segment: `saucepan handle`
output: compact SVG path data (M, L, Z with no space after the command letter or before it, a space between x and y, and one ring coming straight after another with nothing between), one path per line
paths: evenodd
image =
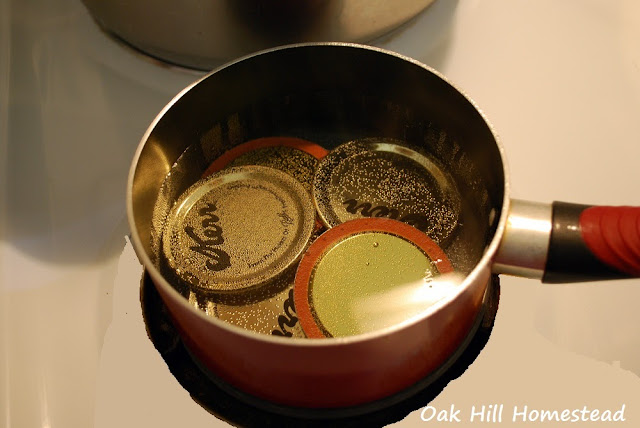
M494 272L541 279L545 283L560 283L640 277L640 207L618 206L594 206L560 202L547 204L518 200L512 200L506 227L493 266Z

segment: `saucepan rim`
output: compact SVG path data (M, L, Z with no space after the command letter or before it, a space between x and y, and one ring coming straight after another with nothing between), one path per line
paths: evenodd
M504 149L494 128L484 113L473 100L440 72L410 57L385 49L356 43L334 42L312 42L291 44L263 50L243 56L214 69L186 87L164 106L147 128L136 149L128 175L126 198L127 217L130 228L130 238L135 251L144 268L148 271L155 285L163 288L168 295L190 312L195 314L203 320L231 333L239 335L248 339L280 346L327 347L359 343L378 339L423 321L442 308L453 302L471 285L482 278L482 274L492 263L506 227L510 204L510 196L509 173ZM255 57L266 55L282 50L299 49L320 46L343 48L364 49L395 57L413 64L436 76L462 95L467 102L477 111L491 133L495 145L499 153L503 171L503 197L501 211L494 214L498 216L497 225L489 243L485 248L483 255L455 292L426 309L419 314L395 324L378 330L357 335L316 340L306 338L284 337L256 333L209 316L202 311L195 308L163 277L147 253L135 226L135 220L133 204L133 185L141 154L149 138L156 127L177 101L190 91L197 90L199 84L205 80L211 78L218 72Z

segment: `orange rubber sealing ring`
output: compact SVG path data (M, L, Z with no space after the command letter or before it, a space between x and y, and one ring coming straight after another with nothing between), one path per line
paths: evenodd
M321 159L328 154L328 150L319 145L309 141L293 137L265 137L252 140L241 144L225 152L219 157L213 161L204 173L203 178L221 170L234 160L242 155L254 150L270 147L283 146L294 148L305 152L313 156L318 159Z
M378 232L389 233L403 238L419 247L432 261L436 261L435 266L439 274L450 273L454 270L448 258L442 249L424 233L412 226L394 219L382 218L361 218L347 221L328 230L315 240L304 254L297 269L294 286L294 303L300 324L308 338L322 338L327 337L317 324L312 312L309 300L309 285L314 269L327 250L331 248L340 241L356 234L370 232Z

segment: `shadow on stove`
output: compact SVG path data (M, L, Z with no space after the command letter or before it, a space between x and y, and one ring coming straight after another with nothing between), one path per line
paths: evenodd
M383 426L400 421L410 413L426 406L440 393L449 382L461 376L476 358L487 343L493 327L498 306L500 292L499 277L493 276L484 299L483 307L471 332L456 352L438 369L414 385L390 397L366 405L343 409L298 409L279 406L241 392L202 368L183 344L165 306L146 271L141 282L141 303L148 336L176 379L190 394L194 401L216 417L234 426L251 427L280 427L295 426L318 427L329 425L333 427Z

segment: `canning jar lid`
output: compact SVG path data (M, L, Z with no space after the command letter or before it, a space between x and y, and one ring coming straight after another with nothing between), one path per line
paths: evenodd
M315 211L310 195L300 183L289 175L276 169L260 166L242 166L227 169L199 181L184 192L171 209L163 233L162 250L167 263L178 278L197 291L208 293L222 301L233 300L234 305L246 297L255 300L276 292L283 282L281 277L292 270L307 246L315 224Z
M316 172L313 185L313 195L320 217L327 227L332 227L349 220L365 217L385 217L399 220L412 225L427 234L439 245L444 246L449 242L458 224L461 202L459 193L452 177L440 166L440 162L425 153L420 152L398 140L387 138L366 138L345 143L332 150L321 160Z
M208 315L244 329L262 334L287 337L305 337L295 311L293 289L293 278L288 275L286 287L274 295L258 301L239 304L230 304L217 302L205 295L193 291L189 293L189 301L196 309L204 311Z
M396 220L380 218L366 218L348 221L328 230L312 243L300 262L296 275L294 290L295 307L301 325L306 335L312 338L349 336L385 328L417 315L436 302L447 296L459 284L453 280L453 268L446 255L438 245L425 234L413 227Z
M310 167L312 175L318 160L322 158L329 152L325 148L317 144L300 138L284 136L274 136L255 139L238 145L223 153L210 164L203 176L208 176L229 166L236 166L253 164L272 167L286 172L295 177L304 184L312 181L312 177L306 178Z

